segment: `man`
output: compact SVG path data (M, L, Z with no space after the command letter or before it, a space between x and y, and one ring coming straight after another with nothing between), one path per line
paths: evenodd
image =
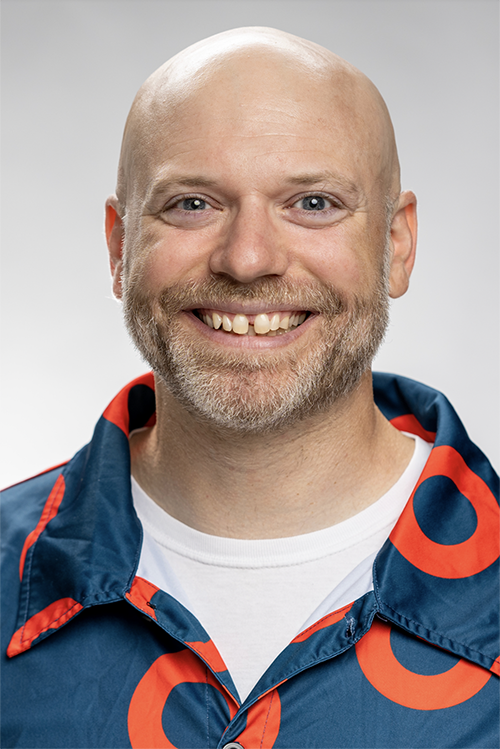
M497 747L499 647L495 614L498 554L496 477L489 463L472 443L443 395L401 377L372 375L369 367L386 328L388 300L406 293L415 255L416 199L412 192L400 192L398 158L389 114L375 86L351 65L312 43L270 29L243 29L215 36L184 51L153 74L138 93L126 124L116 193L106 204L106 229L115 296L122 299L128 331L154 373L129 384L105 410L91 443L66 464L9 490L5 497L4 630L4 746L161 747Z

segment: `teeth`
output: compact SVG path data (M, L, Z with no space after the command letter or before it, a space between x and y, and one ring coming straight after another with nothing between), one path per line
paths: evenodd
M283 334L303 323L307 317L307 313L288 315L280 319L280 313L274 313L270 316L265 313L261 313L255 316L254 323L250 324L245 314L236 314L232 321L226 314L222 315L214 311L210 314L202 314L201 318L206 325L211 328L217 330L221 328L227 332L231 332L241 335L266 335L271 337Z
M243 335L247 333L249 328L249 324L248 320L246 316L242 314L237 314L234 318L232 324L232 328L233 332L238 334Z
M275 313L272 318L271 320L271 324L270 325L271 331L277 331L280 326L280 317L279 313Z
M268 315L264 313L257 315L254 322L254 328L256 333L261 334L266 334L270 331L271 327Z

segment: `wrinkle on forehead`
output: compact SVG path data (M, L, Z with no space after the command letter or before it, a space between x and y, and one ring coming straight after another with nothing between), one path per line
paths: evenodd
M386 198L395 199L399 192L399 166L393 128L386 105L376 87L363 73L341 58L317 44L277 30L264 28L244 28L225 32L196 43L169 60L149 77L138 92L126 123L119 166L117 195L123 210L134 187L140 190L141 174L147 170L148 162L155 158L155 147L170 133L174 141L179 135L175 127L181 116L194 118L202 110L204 121L227 122L243 113L249 113L257 121L268 115L271 128L274 113L279 110L283 119L306 115L309 120L332 128L332 137L338 137L339 131L352 142L353 157L365 161Z

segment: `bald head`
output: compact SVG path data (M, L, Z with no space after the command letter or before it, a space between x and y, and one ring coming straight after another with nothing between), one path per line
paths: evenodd
M180 145L187 127L200 126L200 133L218 133L223 137L224 126L258 138L260 133L258 125L265 121L270 134L274 127L279 138L279 127L286 132L286 123L301 117L311 132L320 127L329 131L332 141L337 144L340 157L359 170L363 170L385 200L395 200L399 192L399 166L392 124L385 104L377 89L365 75L344 60L319 45L281 31L267 28L241 28L218 34L189 47L165 63L146 80L135 98L126 124L120 160L117 195L121 209L126 212L129 201L143 192L154 165L164 157L166 146L174 142Z

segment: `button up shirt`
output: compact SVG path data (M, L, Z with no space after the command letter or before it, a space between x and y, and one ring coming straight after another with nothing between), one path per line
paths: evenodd
M339 608L325 606L322 616L295 637L259 680L242 705L225 664L201 623L172 595L136 575L143 534L131 501L128 435L134 429L155 424L154 380L150 373L128 384L109 405L97 424L92 441L67 463L6 490L3 497L2 630L2 747L206 748L241 746L245 749L363 747L369 748L498 747L498 677L500 665L498 635L498 478L486 458L471 441L444 395L406 378L374 374L375 399L380 410L396 427L434 442L434 448L412 495L392 533L373 564L373 590ZM213 603L230 607L230 599Z

